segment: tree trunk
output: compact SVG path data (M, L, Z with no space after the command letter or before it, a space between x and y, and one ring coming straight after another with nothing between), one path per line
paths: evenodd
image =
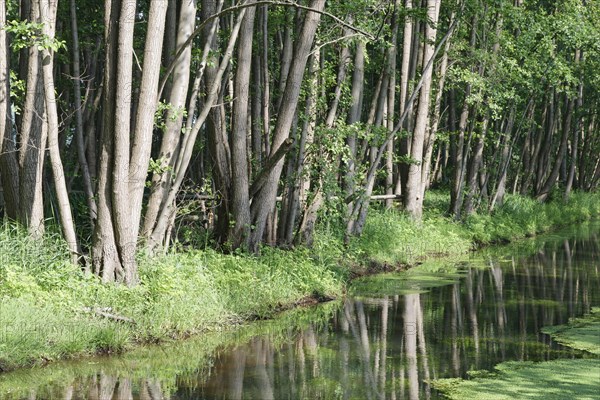
M77 239L71 209L59 147L59 125L53 73L53 55L49 49L44 49L42 52L42 64L46 110L48 127L48 144L50 156L50 160L54 181L62 230L65 239L71 252L71 259L75 264L78 260L81 254ZM43 26L43 32L50 40L54 40L57 7L57 3L50 0L40 0L38 4L40 16L44 10L46 19Z
M176 61L173 70L173 78L168 97L170 107L165 116L166 123L157 160L160 164L160 171L153 174L152 179L151 191L148 201L147 209L144 218L144 225L141 233L147 237L152 231L159 211L168 193L168 189L171 182L177 156L177 149L182 132L183 118L187 95L189 87L191 68L191 46L187 46ZM194 30L196 15L196 0L185 0L181 4L175 49L181 48L188 39Z
M255 8L253 7L247 10L241 30L238 48L237 68L235 79L235 93L233 111L233 121L231 141L232 195L232 203L231 208L234 225L230 229L228 241L234 249L241 247L245 249L249 247L251 217L250 212L247 132L248 128L249 91L252 60L252 49Z
M414 131L411 146L411 159L413 160L409 167L408 180L404 197L405 207L413 219L418 221L422 218L423 205L422 184L423 150L429 119L430 97L432 82L432 74L433 68L427 68L423 73L423 84L421 88ZM426 27L426 31L424 55L424 66L428 65L434 54L434 45L437 32L437 21L440 3L440 0L428 0L427 4L428 10L428 18L430 22Z
M38 47L34 45L29 48L27 71L27 81L25 102L20 133L19 160L19 202L20 212L19 221L28 228L29 233L35 237L41 237L44 231L43 193L42 189L43 175L43 167L47 142L47 126L44 99L44 92L41 57ZM32 7L30 11L30 21L40 21L39 7Z
M552 188L556 182L560 172L561 165L566 155L568 139L571 129L571 125L575 101L576 100L570 99L568 101L567 111L562 128L562 137L559 146L554 165L548 177L541 188L536 194L536 199L542 202L546 200L550 194Z
M16 155L16 145L13 133L13 125L11 115L9 61L9 50L7 34L4 28L6 24L6 0L0 0L0 186L3 190L4 204L5 213L9 218L14 220L18 218L19 196L19 179L18 165Z
M83 109L81 98L81 81L80 58L79 42L77 18L77 9L75 0L70 0L70 10L72 41L73 41L72 48L73 55L74 97L76 120L76 143L78 160L83 179L85 193L90 215L92 222L96 220L97 216L97 208L94 196L94 191L89 168L85 152Z
M105 0L105 40L106 46L103 85L103 102L102 129L100 137L99 162L99 170L97 190L98 219L95 226L92 242L92 261L94 272L102 277L103 282L123 281L124 277L124 271L119 259L111 213L112 206L111 193L111 179L113 168L113 141L115 106L115 93L113 89L116 82L117 28L119 13L118 0Z
M405 111L407 104L409 86L411 58L412 52L413 39L412 35L413 31L413 23L411 17L407 16L404 23L402 56L400 82L399 112L401 115ZM396 184L396 193L404 193L406 190L406 186L408 179L408 171L409 165L401 161L398 165L398 176ZM399 156L408 156L409 152L409 137L406 135L402 135L399 140ZM408 12L413 8L413 0L406 0L405 8Z
M199 132L203 126L218 97L221 84L221 80L231 59L245 13L247 9L245 8L238 13L235 24L232 29L230 37L222 58L211 85L207 89L207 95L202 108L197 117L191 122L189 131L184 137L181 143L175 170L175 178L171 186L167 197L160 211L154 228L149 238L149 247L151 250L159 246L167 230L168 224L172 214L174 200L182 184L193 153L194 145ZM200 85L197 79L194 85L196 90Z
M164 1L151 2L148 20L148 32L145 43L143 70L140 87L140 97L135 118L135 129L132 143L131 156L129 160L129 182L128 189L129 193L130 221L132 229L128 242L137 242L139 231L142 207L142 202L148 171L154 126L154 118L157 110L158 100L159 80L161 68L161 59L168 3ZM181 130L181 117L174 116L170 111L167 115L167 121L177 123L173 129ZM174 113L181 113L179 108L170 110ZM185 93L182 98L178 104L185 103ZM187 91L187 82L183 82Z

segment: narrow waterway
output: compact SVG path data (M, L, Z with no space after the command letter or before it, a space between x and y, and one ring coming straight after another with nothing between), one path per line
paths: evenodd
M434 378L468 377L468 371L490 369L502 361L515 360L539 361L589 355L555 344L539 330L544 326L566 323L570 317L579 316L600 305L600 223L589 223L540 238L475 253L460 263L427 263L405 273L379 275L355 281L347 299L307 309L293 311L274 321L260 322L233 332L215 333L169 346L144 348L118 357L104 357L65 363L0 376L0 398L61 399L435 399L440 397L427 383Z

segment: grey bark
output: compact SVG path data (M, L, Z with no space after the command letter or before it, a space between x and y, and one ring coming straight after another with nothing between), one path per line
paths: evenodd
M61 159L59 147L59 126L57 106L57 100L55 96L55 89L53 73L53 55L49 49L44 49L42 52L42 68L44 84L44 90L48 130L48 143L51 167L54 179L54 184L62 231L71 253L73 263L77 262L81 253L75 232L75 228L65 178L64 170ZM43 32L50 40L54 40L57 8L57 3L50 0L42 0L38 3L40 16L44 10L47 21L44 21Z
M82 174L86 198L92 223L97 217L97 209L91 176L85 150L83 111L82 100L80 59L79 40L77 18L77 9L75 0L70 0L70 13L72 37L73 69L74 99L76 122L75 127L77 152L79 165Z
M432 68L428 68L423 71L423 84L420 91L419 102L411 147L411 158L413 161L409 167L407 187L404 194L405 208L414 220L420 220L422 216L423 203L422 176L423 150L429 118L430 98L432 82ZM428 0L427 4L428 10L428 18L430 22L427 24L426 29L423 65L428 65L434 55L434 44L437 33L437 20L439 13L440 1L432 0Z
M250 225L251 221L250 213L247 133L248 127L249 91L252 60L252 49L255 8L248 8L240 33L235 81L235 95L233 109L233 122L231 142L232 168L232 214L234 225L229 233L229 241L233 248L247 248L249 244Z
M18 217L19 197L19 179L18 164L16 156L16 146L15 137L13 133L13 122L11 116L9 61L9 51L7 35L5 29L0 29L0 186L3 190L4 204L5 211L7 216L15 221ZM6 23L6 0L0 0L0 26L4 27Z

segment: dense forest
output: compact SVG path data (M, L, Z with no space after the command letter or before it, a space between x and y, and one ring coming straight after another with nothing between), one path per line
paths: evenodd
M267 0L0 0L0 211L5 218L20 222L33 238L58 225L74 259L107 282L117 281L134 286L138 281L136 252L162 252L174 245L189 246L207 235L222 252L257 252L262 245L288 247L311 244L318 221L330 220L344 227L346 238L361 235L371 202L405 210L416 222L422 218L424 193L431 188L442 188L452 193L448 214L459 220L475 212L490 212L501 205L507 193L529 195L541 202L568 196L573 190L594 191L600 183L600 7L597 0L390 0L308 1Z

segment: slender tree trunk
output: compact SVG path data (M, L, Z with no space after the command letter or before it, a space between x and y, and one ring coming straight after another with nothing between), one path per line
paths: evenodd
M168 97L170 107L165 116L166 124L157 160L160 164L160 171L153 174L152 179L152 184L146 212L144 216L144 225L141 233L146 237L152 232L158 213L166 198L171 181L177 155L177 150L180 140L183 123L184 112L190 79L192 46L187 46L175 63L173 70L173 78ZM196 15L196 0L184 0L181 5L175 48L180 49L188 39L194 30ZM193 116L188 116L191 120Z
M249 93L252 59L252 49L255 8L248 8L241 30L238 48L237 67L235 79L235 92L233 112L233 125L231 141L232 165L232 216L234 224L229 233L229 241L234 249L239 247L248 248L250 236L251 221L250 212L249 187L248 149L247 140L249 99Z
M115 85L113 86L115 93L114 134L111 185L110 189L112 205L111 213L119 260L124 272L124 282L128 285L135 285L137 280L135 257L135 252L137 239L135 235L136 227L133 226L133 215L136 211L131 209L129 185L133 175L140 172L130 170L131 137L133 80L132 74L133 60L133 46L136 5L135 0L125 0L120 3L120 11L118 25Z
M354 60L354 67L352 80L351 99L351 105L348 114L347 124L352 125L360 121L362 112L362 108L364 81L364 67L365 62L364 57L364 45L359 41L356 46L356 52ZM344 180L344 193L346 197L350 198L354 195L355 187L355 174L357 159L357 133L351 132L347 138L346 141L350 154L345 166L346 170ZM353 202L349 202L348 208L348 212L352 213Z
M455 140L456 142L453 162L454 170L451 191L451 195L450 212L456 219L460 219L463 199L464 180L464 176L466 172L466 161L465 134L470 113L469 98L471 95L471 84L467 84L465 91L462 110L460 116L457 136ZM478 20L477 16L473 16L472 21L471 34L469 43L472 48L475 46L477 30Z
M464 215L469 215L473 213L475 208L474 199L476 192L478 188L477 183L477 177L483 164L483 152L489 125L489 116L487 113L483 118L481 132L478 136L477 142L473 154L468 172L466 183L467 185L467 193L464 202Z
M578 155L580 135L584 125L583 116L579 116L573 136L571 144L571 155L569 173L566 184L564 198L568 199L573 186L578 161L577 157ZM578 89L577 106L577 110L583 110L583 95L584 87L583 83L580 83ZM575 62L578 63L582 57L581 52L582 51L576 50Z
M424 145L424 154L421 181L421 198L424 198L425 192L429 185L433 151L439 125L441 112L441 106L448 66L448 54L450 49L451 39L450 37L446 42L443 55L440 63L440 67L438 79L438 86L435 99L433 112L431 117L431 121ZM455 18L455 12L453 12L450 18L450 24L452 24ZM439 166L439 162L435 165ZM438 157L441 152L440 150Z
M411 17L407 16L404 23L402 56L400 82L399 114L404 113L407 104L409 85L411 60L413 40L412 34L413 32L413 23ZM401 161L398 166L398 178L396 184L396 193L400 193L404 194L406 191L406 186L408 179L408 169L409 165ZM407 156L409 153L409 137L406 135L402 135L399 140L399 156ZM405 10L410 11L413 6L413 0L406 0L405 5Z
M40 237L44 231L43 193L42 188L45 153L47 142L47 126L44 99L44 89L42 71L41 56L37 46L30 46L28 56L26 94L20 133L19 160L19 221L28 228L29 233L35 237ZM40 21L39 7L30 7L30 21Z
M548 177L536 194L537 200L542 202L546 200L550 194L552 188L556 182L560 172L561 165L565 157L567 150L567 146L569 135L571 131L571 125L575 101L574 99L568 99L567 111L562 128L562 135L554 165Z
M7 34L4 28L6 25L6 0L0 0L0 186L3 190L4 204L6 215L13 220L18 218L19 212L19 169L16 154L16 146L11 115L9 61L9 50Z
M85 152L84 128L83 115L83 107L81 99L81 81L80 58L79 42L77 18L77 9L75 0L70 0L70 11L72 40L74 88L74 99L76 122L76 143L78 160L83 179L85 193L91 219L95 221L97 217L97 208L94 196L94 191L89 167Z
M394 130L394 124L396 96L396 79L398 22L398 14L401 4L401 0L395 0L394 5L394 12L392 17L391 28L392 34L391 45L388 49L388 71L389 81L387 99L387 108L386 123L388 131ZM386 161L386 194L390 195L395 192L394 183L394 153L395 141L390 141L387 148ZM393 205L393 200L386 200L386 208L390 209Z
M222 58L211 85L207 89L207 95L201 110L193 122L190 122L190 128L188 132L181 143L175 170L175 177L171 186L167 197L160 211L154 228L149 238L149 247L151 250L159 246L167 230L168 224L172 215L173 205L176 195L182 184L193 153L194 145L199 132L203 126L219 95L219 90L221 86L221 80L231 59L245 13L247 9L245 8L238 13L235 24L232 29L230 37ZM199 86L197 79L194 85L196 91Z
M48 144L50 156L50 161L53 174L61 225L64 237L71 252L73 262L76 263L81 253L77 239L66 184L63 165L61 160L59 148L59 125L53 73L53 54L47 49L42 50L42 68L44 83L44 90L48 128ZM40 15L45 11L47 20L44 21L43 32L50 40L54 40L57 7L57 3L50 0L41 0L38 4Z
M405 207L413 219L420 220L422 216L423 206L422 174L423 160L423 149L428 126L430 103L430 97L432 82L432 74L433 68L426 68L423 72L423 84L421 88L414 131L411 146L411 159L414 160L409 167L408 180L404 197ZM428 10L428 18L430 22L426 27L426 40L423 66L427 66L434 55L434 44L437 32L437 21L440 4L440 0L428 0L427 4Z
M124 279L124 271L119 259L111 213L112 206L111 193L111 179L113 168L113 141L115 106L115 98L116 94L113 88L116 83L117 29L119 15L118 0L105 0L105 40L106 46L103 85L105 89L103 93L103 103L102 128L100 140L99 169L97 193L98 219L95 226L92 242L92 260L94 272L102 277L103 282L121 281Z
M303 125L299 146L297 165L297 191L296 191L298 207L302 209L301 219L295 240L296 244L303 243L308 246L312 245L313 231L317 216L317 212L323 202L322 183L322 179L317 179L313 186L313 199L309 202L309 192L311 185L311 177L304 176L307 162L315 160L311 157L310 161L306 159L307 148L313 144L316 125L316 112L318 97L318 83L319 53L312 55L309 61L310 88L306 100L306 118Z
M149 164L154 126L154 117L157 111L160 70L161 70L161 59L168 3L164 1L153 1L150 6L148 21L148 30L145 43L143 71L140 86L140 97L135 118L135 127L129 163L129 192L130 222L132 229L131 235L128 241L137 242L141 218L142 202ZM181 119L170 112L167 116L167 122L177 120L176 128L180 133L181 125ZM181 113L179 108L171 111ZM180 104L185 102L185 98L180 100ZM187 83L184 88L187 92Z

